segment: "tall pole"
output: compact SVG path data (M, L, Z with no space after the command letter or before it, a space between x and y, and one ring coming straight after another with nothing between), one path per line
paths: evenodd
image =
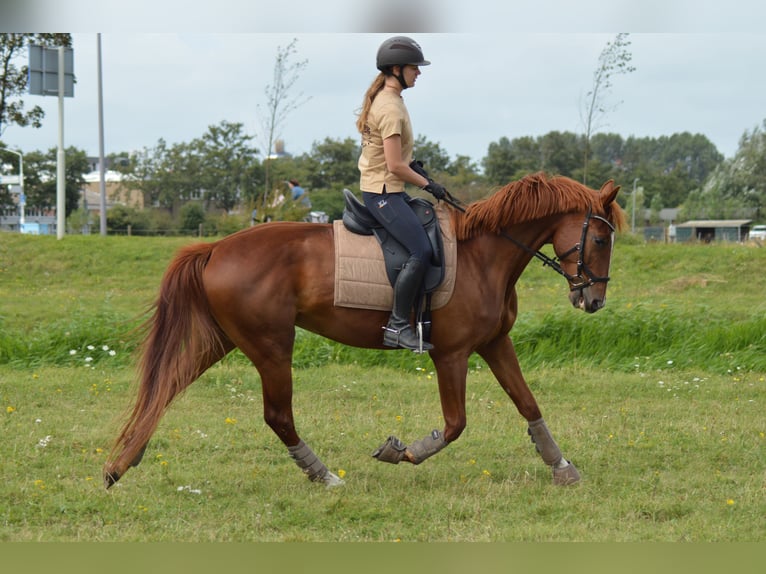
M19 151L20 171L20 225L25 225L25 210L26 198L24 188L24 181L23 160L23 156Z
M103 102L102 71L101 34L98 32L97 37L98 89L98 112L99 134L99 155L100 177L100 235L107 236L106 213L105 165L104 150Z
M634 178L633 184L632 203L632 214L631 233L635 233L635 226L636 204L636 183L641 178Z
M57 164L57 239L63 239L65 231L65 183L65 163L64 140L64 113L65 67L64 46L58 47L58 103L59 125L58 141Z

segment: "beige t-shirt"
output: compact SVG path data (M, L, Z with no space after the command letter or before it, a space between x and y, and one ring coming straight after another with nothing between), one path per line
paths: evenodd
M382 193L384 185L387 192L404 192L405 182L394 175L387 168L383 147L383 140L396 134L401 137L402 157L407 164L411 163L414 144L409 114L401 96L387 91L382 91L377 94L370 109L362 138L362 150L358 163L360 174L360 189L365 192Z

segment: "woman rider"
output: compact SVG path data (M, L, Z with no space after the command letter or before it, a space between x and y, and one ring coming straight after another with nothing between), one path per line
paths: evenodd
M429 65L417 43L409 37L395 36L381 43L377 55L377 67L380 72L366 92L361 111L356 124L362 136L362 152L358 163L363 201L377 221L409 251L409 258L402 267L394 284L393 307L389 321L384 330L384 345L420 351L421 341L410 324L410 313L432 256L430 243L421 223L408 204L409 197L404 190L406 182L432 193L439 200L445 196L445 189L411 169L414 140L409 114L402 98L402 91L415 85L421 66ZM433 350L432 344L423 341L422 350Z

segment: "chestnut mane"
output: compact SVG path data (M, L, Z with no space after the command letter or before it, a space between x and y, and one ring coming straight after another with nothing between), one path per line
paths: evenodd
M543 173L538 172L507 184L488 198L474 202L467 207L465 213L453 212L453 226L457 240L465 240L482 233L499 233L510 225L533 220L556 214L587 210L590 206L594 214L606 217L618 228L623 227L625 218L624 213L616 203L612 203L605 213L598 192L570 178L562 176L548 176Z

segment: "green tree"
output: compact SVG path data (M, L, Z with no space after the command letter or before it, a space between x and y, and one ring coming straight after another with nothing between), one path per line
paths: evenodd
M199 187L203 192L205 200L226 212L230 212L243 198L252 196L253 192L247 189L254 184L249 177L252 165L256 160L257 150L248 144L252 137L243 133L244 124L224 122L210 127L202 137L193 141L188 151L196 157L198 170L197 175Z
M205 223L206 216L204 207L198 202L190 202L183 205L180 211L180 219L181 217L180 228L182 233L188 233L197 234L200 225Z
M487 154L482 161L483 171L489 185L503 185L514 179L519 166L513 144L507 137L503 136L496 142L489 143Z
M437 177L439 173L447 171L450 161L449 155L442 148L440 144L428 141L423 135L417 137L414 143L413 158L423 163L425 168L431 177Z
M538 146L540 157L538 170L557 175L564 175L571 176L580 165L580 138L572 132L565 132L551 131L540 138Z
M358 187L359 173L357 165L360 149L358 141L352 138L347 138L341 141L327 138L321 142L314 142L310 154L303 158L301 165L302 175L292 175L313 192L322 189L333 189L338 190L344 187Z
M176 213L184 201L203 199L203 183L200 177L200 156L195 153L195 147L189 143L179 143L169 147L163 138L152 148L146 148L131 156L128 167L122 167L131 185L143 194L145 207L158 207L166 210L171 214Z
M114 232L127 234L128 230L132 233L144 233L149 227L149 212L145 210L139 210L135 208L121 205L116 205L107 211L107 228L109 232Z
M0 38L0 135L2 135L8 125L14 124L20 127L30 126L37 128L41 127L44 116L44 111L39 105L25 111L25 101L19 97L27 92L28 70L28 65L17 65L16 61L27 57L29 44L33 44L48 47L62 46L67 47L72 46L71 34L35 33L1 33Z
M738 149L733 159L725 164L723 180L722 185L726 196L740 200L743 204L751 208L753 217L760 220L763 216L766 205L766 119L761 126L757 126L751 131L746 131L740 139Z
M587 184L588 176L588 166L591 152L590 147L591 137L602 125L603 120L607 113L615 109L617 104L609 104L608 99L612 86L612 76L634 72L636 68L630 64L633 55L627 50L631 43L628 39L629 33L618 33L613 41L608 42L600 54L596 69L593 75L593 83L591 89L587 92L583 112L583 122L585 127L583 173L583 183Z
M515 166L514 170L506 180L495 182L498 184L505 184L512 180L516 180L521 178L528 174L540 171L544 171L545 161L544 153L541 147L541 141L540 137L524 136L513 139L511 143L512 147Z
M57 205L57 149L53 148L46 153L36 152L25 154L25 189L28 209L53 210ZM84 175L90 171L90 166L85 152L72 147L65 148L65 212L66 218L75 210L82 206L82 190L85 184Z

